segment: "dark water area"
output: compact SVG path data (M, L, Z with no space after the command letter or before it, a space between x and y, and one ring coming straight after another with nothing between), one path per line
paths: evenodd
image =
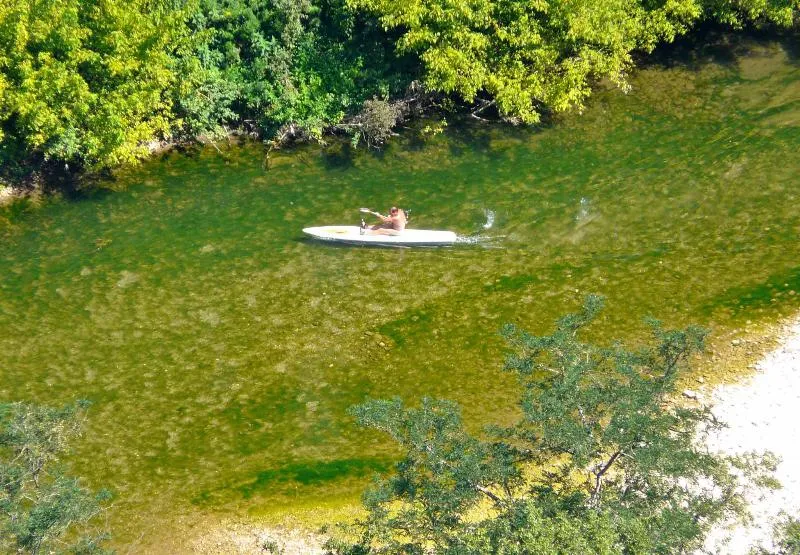
M188 513L260 513L355 497L374 473L389 470L396 453L383 436L358 430L345 409L367 397L445 397L462 402L467 422L501 421L513 412L514 381L501 371L504 346L497 332L506 321L543 333L560 314L576 309L587 292L606 295L607 308L590 333L597 339L642 340L646 330L641 318L652 314L673 327L697 322L719 335L750 320L776 320L797 311L800 286L798 179L800 168L800 64L782 44L749 42L717 52L685 53L634 74L631 91L598 92L584 113L570 115L541 131L477 124L452 126L444 134L424 139L411 130L379 153L342 146L302 148L275 154L267 171L261 145L225 146L169 155L123 173L104 191L19 214L0 233L0 351L2 355L0 398L57 404L84 397L94 403L72 467L94 487L110 487L117 497L108 515L115 535L122 544ZM455 230L464 240L453 248L387 249L330 246L303 238L303 226L358 223L362 206L384 211L393 204L413 209L413 227Z

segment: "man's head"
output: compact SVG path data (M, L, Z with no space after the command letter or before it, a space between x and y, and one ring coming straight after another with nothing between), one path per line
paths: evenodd
M390 210L390 214L395 215L399 212L399 209L396 207L392 207Z

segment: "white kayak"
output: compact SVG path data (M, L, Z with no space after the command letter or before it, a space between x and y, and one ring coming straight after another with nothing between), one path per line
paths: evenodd
M321 226L304 228L303 232L314 238L326 241L349 244L384 246L445 246L454 244L456 240L456 234L450 231L436 230L406 229L398 235L387 235L372 233L367 229L363 235L360 226Z

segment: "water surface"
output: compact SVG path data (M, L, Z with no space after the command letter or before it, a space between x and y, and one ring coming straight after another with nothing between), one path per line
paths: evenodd
M795 310L800 278L797 183L800 172L800 66L780 45L747 43L716 57L700 52L636 74L631 93L598 93L587 110L537 131L476 125L452 127L446 134L423 141L410 132L382 152L353 151L344 146L311 147L274 155L268 171L258 144L171 154L119 176L111 191L51 204L15 219L0 243L0 350L3 354L0 398L58 403L81 397L95 402L73 466L95 487L110 486L118 499L108 514L119 542L131 541L184 513L264 512L355 496L373 473L389 468L395 453L381 436L359 431L344 411L366 397L439 395L463 402L467 422L508 418L514 383L500 371L504 346L496 331L509 320L540 333L590 291L608 296L608 308L594 330L596 337L640 338L643 315L655 315L670 325L699 323L719 334L756 318L774 319ZM450 249L342 248L305 240L299 230L308 225L357 224L361 205L385 211L393 203L413 210L415 227L453 230L473 240Z

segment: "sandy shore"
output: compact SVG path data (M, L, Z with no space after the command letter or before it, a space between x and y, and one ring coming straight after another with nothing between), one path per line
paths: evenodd
M240 522L226 522L217 528L195 539L188 547L187 552L194 553L228 555L268 554L272 553L284 555L320 555L324 552L322 545L324 538L314 533L294 528L289 528L270 526L260 526L252 523Z
M800 512L800 317L782 329L780 345L763 358L756 366L754 374L735 384L718 386L705 398L715 415L729 427L708 438L709 448L713 451L731 454L740 454L750 451L770 451L781 459L775 475L784 487L773 491L755 490L745 492L754 518L751 524L716 528L708 537L703 553L717 553L729 555L747 554L751 547L760 545L769 549L773 547L770 540L774 522L782 511L797 516Z
M10 186L6 186L0 183L0 206L11 202L15 197L15 192Z

